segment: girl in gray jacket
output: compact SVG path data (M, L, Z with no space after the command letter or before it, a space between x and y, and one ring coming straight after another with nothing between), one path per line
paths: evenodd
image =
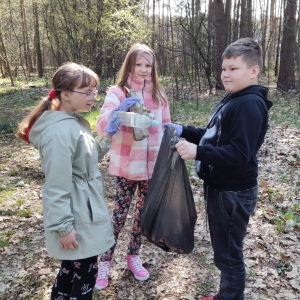
M17 137L31 143L40 153L42 169L45 175L45 183L43 189L43 212L47 251L50 256L62 260L61 268L52 289L51 300L58 300L80 299L91 300L97 273L97 256L111 248L115 244L109 211L104 199L103 182L98 166L98 162L110 148L112 135L117 132L116 117L110 117L103 134L94 140L89 123L78 111L90 111L98 92L96 88L99 83L99 78L94 72L83 66L73 63L66 63L59 68L54 75L52 81L53 88L46 99L42 100L33 110L30 115L20 123Z

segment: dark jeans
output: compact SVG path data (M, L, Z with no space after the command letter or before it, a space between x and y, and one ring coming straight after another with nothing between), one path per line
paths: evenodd
M221 272L220 290L221 300L244 300L244 293L246 276L245 271L245 267L243 257L243 240L245 236L250 215L253 213L257 202L257 194L258 190L257 186L248 190L238 191L221 191L213 189L208 186L204 185L204 193L207 204L207 210L211 239L212 245L214 252L214 262L216 266Z
M63 260L61 266L61 267L54 284L52 289L51 300L92 300L92 295L96 280L97 273L98 271L97 256L88 258L76 260L77 261Z

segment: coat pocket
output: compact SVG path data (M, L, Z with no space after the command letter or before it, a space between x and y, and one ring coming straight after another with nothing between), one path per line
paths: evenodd
M87 199L76 202L76 204L73 203L72 208L75 220L75 227L79 228L83 228L90 227L93 221L93 215L91 203L89 198L87 198Z

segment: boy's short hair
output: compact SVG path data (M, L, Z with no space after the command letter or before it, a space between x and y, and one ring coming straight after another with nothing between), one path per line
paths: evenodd
M240 56L244 61L247 65L248 67L252 67L256 65L258 65L260 69L261 72L262 68L263 60L262 58L261 49L257 42L254 39L250 38L241 38L230 44L225 50L222 55L222 59L227 58L234 58Z

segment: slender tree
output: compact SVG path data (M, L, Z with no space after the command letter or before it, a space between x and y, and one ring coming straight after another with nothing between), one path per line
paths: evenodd
M155 7L156 5L155 0L153 0L153 6L152 10L153 8L152 21L152 38L151 45L154 50L155 38Z
M215 20L214 24L216 29L216 78L216 88L219 89L224 89L223 85L221 81L221 74L222 70L221 66L222 62L222 54L224 51L226 47L226 36L224 23L226 23L225 19L224 6L223 1L221 0L215 0Z
M38 15L38 8L37 3L35 0L33 3L34 25L35 29L35 34L34 38L35 42L35 48L37 64L38 76L40 78L44 77L43 76L43 71L42 56L40 44L39 22Z
M266 7L265 11L264 18L262 18L262 49L263 65L262 72L265 73L265 65L267 53L267 43L268 25L268 18L269 4L269 0L267 0Z
M233 29L233 34L232 41L234 41L238 39L239 29L239 16L240 0L235 0L234 10L235 12L234 22Z
M247 0L247 37L253 37L253 30L252 13L252 0Z
M281 36L282 28L282 11L284 11L284 4L285 0L281 0L280 4L279 17L280 15L279 20L278 32L277 41L276 54L275 67L274 72L275 70L275 76L278 76L279 61L280 47Z
M24 54L26 58L26 64L28 71L29 76L32 71L33 73L33 68L30 50L28 32L27 23L27 19L25 7L24 0L20 0L20 4L21 16L23 33L24 47Z
M225 16L224 14L225 21L224 28L225 38L224 42L226 46L227 45L230 43L231 39L231 11L232 1L230 0L226 0L225 9Z
M246 37L247 31L247 11L246 6L247 2L246 1L248 0L241 0L241 7L240 30L240 38Z
M284 16L283 33L281 45L280 60L280 67L277 85L277 87L281 89L286 91L291 89L295 89L295 62L294 57L295 59L296 39L296 17L295 19L297 8L297 4L296 0L287 0L286 7Z
M1 20L0 23L0 53L1 59L5 61L6 68L11 81L11 85L14 86L14 82L12 74L10 65L7 54L6 48L4 42L2 31L1 24Z

